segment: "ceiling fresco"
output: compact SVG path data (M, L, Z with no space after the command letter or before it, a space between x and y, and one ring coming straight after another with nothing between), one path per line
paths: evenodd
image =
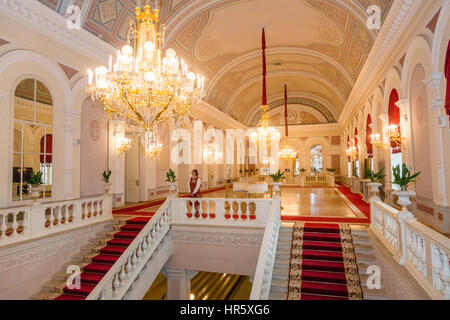
M255 125L254 114L258 114L261 101L261 27L266 27L268 83L268 102L272 106L286 83L290 92L295 92L294 99L309 99L316 108L328 110L321 112L329 122L335 122L341 113L378 34L378 30L369 30L366 26L368 5L379 5L381 12L381 22L385 19L393 0L182 0L152 0L150 4L157 4L161 12L161 19L167 26L167 45L172 47L191 64L192 68L203 73L207 79L207 102L246 125ZM136 4L146 2L137 0L77 0L76 4L83 8L83 25L85 29L115 46L120 47L125 43L129 20L133 17ZM63 14L69 1L39 0L47 6ZM310 121L321 120L309 118L305 115Z

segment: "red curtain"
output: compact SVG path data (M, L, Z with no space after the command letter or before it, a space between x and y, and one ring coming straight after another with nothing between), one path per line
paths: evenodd
M372 128L371 127L372 122L370 114L369 114L367 118L366 133L366 144L368 156L369 159L373 158L373 147L371 143Z
M391 92L389 102L388 117L389 115L389 125L397 125L398 127L399 133L400 135L400 113L399 109L396 105L396 104L399 100L398 92L394 89ZM397 145L396 143L391 141L391 146L393 149L392 153L394 154L403 152L401 150L401 145Z
M50 164L52 163L52 155L48 155L52 153L52 136L51 134L47 134L41 138L40 144L41 148L40 153L41 151L40 159L40 163L43 164L45 163ZM45 160L43 153L46 153Z
M355 128L355 136L354 140L356 149L359 156L359 151L358 140L357 136L358 132L357 128Z
M450 116L450 69L450 39L449 41L446 54L445 66L444 73L445 71L445 76L447 80L446 87L446 95L445 106L446 112L450 119Z
M350 148L350 138L348 134L347 139L347 149ZM348 162L352 161L351 160L349 156L348 158Z

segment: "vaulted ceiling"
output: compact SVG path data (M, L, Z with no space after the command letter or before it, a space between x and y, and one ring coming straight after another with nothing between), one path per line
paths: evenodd
M367 7L374 4L381 8L381 22L385 18L393 0L165 0L160 2L162 21L167 25L166 44L176 49L179 54L189 61L193 68L203 73L207 79L207 102L246 125L257 125L261 112L261 28L266 27L268 104L275 122L277 112L283 104L283 86L288 86L289 107L295 109L290 118L290 123L336 122L345 105L348 97L374 42L378 32L367 28ZM115 46L121 47L125 42L129 19L133 18L134 9L139 0L75 0L75 4L84 8L83 27ZM39 0L51 8L63 14L69 1Z

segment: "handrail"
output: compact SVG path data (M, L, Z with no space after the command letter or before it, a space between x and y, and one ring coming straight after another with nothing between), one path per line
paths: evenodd
M402 264L433 299L450 299L450 289L449 285L450 271L449 265L450 249L450 239L421 223L414 218L410 218L401 216L399 211L379 200L371 200L371 228L374 233L389 250L394 256L401 266Z
M79 227L112 219L112 197L107 195L102 196L53 202L40 203L28 206L14 207L0 209L0 247L23 241L36 239L45 236L59 232L65 231Z
M250 300L267 300L269 297L272 276L275 260L279 230L281 225L280 208L280 198L274 198L272 201L269 213L268 222L266 226L262 243L259 255L251 292Z
M113 265L96 286L92 292L87 296L86 300L112 300L121 299L128 290L148 261L152 259L152 256L170 229L170 222L172 215L171 204L171 200L168 198L137 236L120 257Z

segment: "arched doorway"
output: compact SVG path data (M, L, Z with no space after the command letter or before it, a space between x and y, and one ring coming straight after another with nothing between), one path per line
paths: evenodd
M393 89L390 95L388 111L389 122L389 126L397 126L398 134L401 135L400 124L400 113L399 108L395 105L399 100L399 96L397 90ZM390 160L391 166L390 170L391 174L391 182L393 179L393 168L397 166L402 164L402 151L401 144L391 141L390 146ZM396 190L398 189L398 185L392 185L392 188Z
M319 174L323 173L323 149L321 145L317 144L312 146L310 150L311 168L311 173L315 174Z

